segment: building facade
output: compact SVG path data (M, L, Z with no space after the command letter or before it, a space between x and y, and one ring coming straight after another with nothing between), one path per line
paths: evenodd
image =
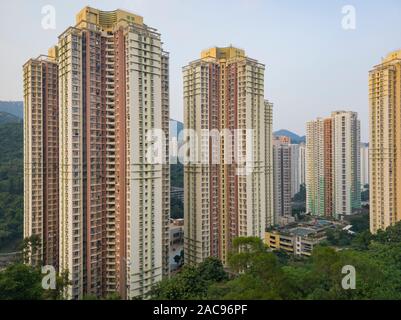
M292 182L292 146L290 142L290 138L283 136L278 136L273 138L273 171L274 209L275 221L278 222L280 217L291 215L291 204Z
M333 168L332 172L333 176L333 208L335 217L342 215L351 215L353 210L361 207L360 171L360 123L356 112L350 112L339 111L333 112L331 116L333 129L333 153L332 151L333 158L332 162Z
M305 185L306 181L306 148L305 143L302 143L298 145L299 154L298 158L299 160L298 164L298 168L299 184L301 185Z
M124 298L131 298L145 294L157 282L169 274L169 167L168 148L169 124L169 55L163 51L160 34L154 29L144 24L142 17L122 10L106 12L85 6L76 16L76 25L67 29L59 37L57 48L57 57L59 93L58 118L58 135L59 147L58 156L59 210L58 214L59 238L59 271L68 271L71 282L66 294L67 298L78 299L87 294L102 296L116 292ZM161 157L156 160L147 158L148 150L153 147L155 130L161 131L159 150Z
M369 145L366 143L361 143L360 150L360 158L361 186L361 191L365 190L365 186L370 184L369 183Z
M184 83L184 129L192 129L195 137L185 136L184 142L190 146L189 157L185 164L184 175L185 201L184 209L185 215L185 261L190 264L198 263L210 256L219 257L225 264L234 238L240 236L255 236L263 238L265 228L273 223L272 166L272 105L264 99L264 65L253 59L246 57L244 51L233 47L213 48L202 52L201 59L192 62L183 69ZM207 138L196 144L196 137L200 137L206 132ZM237 156L242 159L244 155L252 157L244 161L233 161ZM238 134L235 144L232 134L236 129Z
M370 173L369 177L370 193L370 229L373 234L379 230L383 230L401 220L401 140L399 136L399 129L401 126L401 116L399 111L401 108L401 50L391 53L369 72L369 108L370 130L370 141L369 145L370 151L369 163Z
M307 165L306 181L307 195L307 211L314 215L338 218L345 215L351 215L353 211L361 207L360 180L360 124L356 113L345 111L337 111L332 113L330 117L308 122L307 127L306 159Z
M299 164L300 158L300 145L296 144L290 144L290 151L291 173L291 198L293 198L298 192L299 194L301 184L300 181L300 162Z
M59 233L58 226L59 220L58 167L59 151L58 132L58 68L55 59L56 50L50 50L49 55L30 60L23 66L24 92L24 238L35 236L40 242L39 251L31 257L31 263L38 264L51 265L58 269L59 261L58 253L59 247Z
M306 145L306 210L314 215L321 216L325 215L325 179L324 148L324 120L320 118L313 121L309 121L307 124Z

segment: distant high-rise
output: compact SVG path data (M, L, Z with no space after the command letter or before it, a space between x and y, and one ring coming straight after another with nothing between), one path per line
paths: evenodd
M370 175L369 179L370 195L370 229L373 234L379 230L383 230L401 220L401 140L400 136L401 120L400 112L401 108L401 50L390 53L378 66L377 64L369 74L369 106L370 128L370 141L369 145L370 153L369 161Z
M290 138L283 136L274 137L273 144L273 171L274 209L275 221L279 221L279 217L291 215L291 202L292 180L292 148L290 142Z
M117 292L125 299L142 295L149 291L153 285L169 274L169 169L168 148L169 126L169 55L163 51L160 35L156 30L144 24L142 17L122 10L106 12L85 6L76 16L76 25L67 29L59 37L57 49L59 108L54 110L58 135L58 183L59 271L68 271L71 283L67 291L67 298L79 299L86 294L100 296ZM152 137L148 135L153 129L162 130L164 135L160 152L162 157L161 161L151 162L147 157L149 149L153 147ZM36 138L27 130L26 141ZM30 221L28 212L26 222Z
M351 215L354 209L360 208L360 126L356 112L338 111L332 113L330 117L308 122L307 127L306 159L307 165L306 183L307 189L307 211L315 215L325 216L329 216L337 218L341 215Z
M339 111L332 113L333 133L333 163L333 202L334 216L337 217L340 215L348 215L352 214L353 210L361 207L360 171L360 123L356 112L349 112Z
M369 185L369 145L365 143L361 143L360 152L360 158L361 186L361 190L364 190L366 185Z
M58 69L55 59L55 49L48 52L53 56L42 56L36 59L29 60L23 67L24 90L24 238L35 236L39 238L40 242L39 252L31 257L31 262L35 264L43 263L58 268L59 225L58 164L59 155L58 150L59 143L58 138Z
M325 169L324 156L324 120L319 118L319 119L307 122L306 147L306 185L307 189L306 210L314 215L325 216L325 184L326 186L324 167Z
M184 81L184 121L185 129L192 129L200 138L203 131L221 133L239 130L240 134L236 146L234 140L223 134L218 137L208 139L190 150L188 154L195 156L200 154L208 160L202 163L192 160L185 164L184 186L185 190L185 227L184 238L185 262L190 264L200 262L209 256L220 257L225 264L234 238L240 236L254 236L262 238L267 227L273 224L272 165L272 105L264 100L264 65L253 59L246 57L244 51L233 47L213 48L202 52L201 59L193 61L183 69ZM246 154L248 149L251 159L245 163L250 174L238 174L241 165L232 160L237 156ZM246 136L246 129L251 130L253 134ZM211 161L217 157L219 162ZM186 137L186 143L192 142Z
M299 151L299 159L298 166L299 184L301 185L305 185L306 181L306 148L305 143L301 143L298 147Z
M290 152L291 174L291 198L293 198L300 190L300 163L299 165L300 157L300 145L298 144L290 144Z

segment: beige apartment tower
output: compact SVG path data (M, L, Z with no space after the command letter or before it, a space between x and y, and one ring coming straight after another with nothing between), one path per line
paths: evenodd
M401 50L390 53L378 66L377 64L369 74L369 110L370 126L369 161L370 211L370 229L373 234L379 230L383 230L401 220L401 140L400 136L401 124Z
M59 219L58 214L59 210L58 179L58 95L58 69L54 56L42 56L36 59L29 60L23 67L24 90L24 238L35 236L39 238L40 242L39 252L31 257L31 263L49 265L58 269L58 244L59 234L58 225ZM54 55L56 50L50 50Z
M273 211L272 166L272 105L264 99L264 66L257 61L246 56L244 51L233 47L213 48L203 51L200 59L192 62L183 68L184 86L184 126L187 131L191 130L198 139L198 143L186 131L184 143L191 147L186 155L190 157L185 164L184 182L185 190L185 226L184 239L185 261L189 264L199 263L209 256L219 257L225 264L234 238L241 236L254 236L262 238L266 228L274 223ZM250 157L245 161L234 161L235 156ZM238 135L236 140L229 134L234 132ZM206 133L207 139L200 139Z

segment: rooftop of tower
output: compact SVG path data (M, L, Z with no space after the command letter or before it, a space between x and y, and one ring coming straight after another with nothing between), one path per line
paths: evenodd
M383 61L383 63L401 59L401 50L398 50L394 51L388 54L386 58Z
M87 6L80 11L76 16L76 21L77 25L84 23L90 23L95 24L102 27L105 31L112 30L117 23L121 21L125 21L142 25L143 23L143 17L124 10L119 9L112 11L103 11Z
M234 46L230 46L228 47L215 47L207 49L202 51L201 55L201 59L214 58L214 59L223 60L227 60L233 58L238 58L245 57L245 51L241 49L233 47Z

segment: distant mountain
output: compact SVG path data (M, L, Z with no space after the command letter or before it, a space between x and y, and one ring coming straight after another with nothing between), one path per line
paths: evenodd
M15 116L21 119L23 118L23 102L21 101L0 101L0 112L5 112Z
M291 143L296 144L305 143L306 139L306 137L304 136L300 136L288 130L282 129L280 130L273 133L273 134L277 136L285 136L290 138L291 139Z
M22 121L22 119L12 114L5 112L0 111L0 124L17 123L21 123Z

